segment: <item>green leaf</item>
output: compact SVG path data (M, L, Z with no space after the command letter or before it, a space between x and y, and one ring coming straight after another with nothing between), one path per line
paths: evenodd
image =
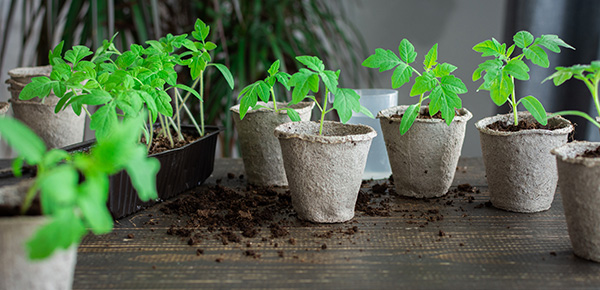
M71 77L72 73L72 69L71 66L63 62L64 63L59 63L53 66L53 72L57 72L60 76L60 79L63 80L67 80Z
M181 84L177 84L173 86L176 88L178 88L184 90L190 93L196 97L198 99L202 101L201 98L200 94L195 90L188 86Z
M317 72L322 72L325 68L323 63L318 57L314 56L297 56L296 59L310 69Z
M359 112L360 110L360 106L361 106L359 101L360 97L354 90L346 88L339 88L335 97L333 107L337 112L342 123L346 123L352 116L352 111Z
M372 119L374 119L375 118L373 114L370 111L370 110L365 107L361 105L359 109L359 112Z
M73 167L68 165L60 165L38 175L37 183L41 192L40 197L40 201L44 214L48 215L54 213L61 208L71 206L75 203L77 195L77 188L79 177L77 170Z
M424 69L427 70L431 69L431 68L437 64L437 54L438 54L437 50L438 44L436 43L429 51L425 57L424 64Z
M338 79L336 73L332 71L328 70L325 70L318 73L326 87L327 88L328 88L331 93L335 95L337 90L338 83Z
M99 89L92 89L89 94L83 96L85 97L79 102L83 104L94 105L103 105L109 102L113 99L112 95L109 93L103 90Z
M209 51L212 50L216 49L217 47L217 45L215 43L208 41L205 44L205 49Z
M283 72L279 72L275 74L276 79L289 91L290 89L289 81L291 77L291 75L287 73Z
M516 46L514 45L516 44L514 44L510 46L507 50L505 54L506 58L509 59L513 52Z
M137 57L137 55L131 51L127 51L125 52L119 56L117 58L115 62L118 68L125 69L134 63Z
M543 106L539 100L532 96L527 96L519 100L519 102L523 103L524 106L540 124L545 125L547 125L548 121L547 120L547 115L545 110Z
M53 85L56 81L52 81L47 77L42 76L38 77L34 77L30 83L25 86L19 95L19 99L24 100L29 100L36 97L44 98L48 96L51 92Z
M474 51L482 53L482 57L493 56L497 57L503 54L502 52L502 48L498 41L496 41L493 37L492 40L487 40L480 43L476 44L473 48Z
M156 175L161 167L159 161L154 158L147 158L147 152L143 146L137 146L125 166L126 171L131 178L132 183L136 190L141 201L146 201L158 198L156 187Z
M571 71L567 70L557 70L557 71L542 81L542 83L546 82L548 80L552 79L555 86L558 86L565 82L573 77L573 73Z
M449 75L451 73L457 69L457 67L451 64L447 63L443 63L438 65L433 69L433 72L436 77L441 77Z
M410 96L415 96L420 95L428 91L431 91L437 84L437 80L432 72L426 72L422 75L415 78L415 82L410 92Z
M18 153L19 156L25 158L28 164L35 165L42 161L44 154L46 151L46 147L43 141L29 128L18 120L12 118L0 117L0 134L5 142Z
M67 51L65 54L65 60L69 61L75 65L81 60L86 57L93 54L93 53L88 47L84 46L74 46L72 50Z
M152 120L152 122L156 122L157 117L158 113L158 109L156 103L152 97L151 95L146 92L139 92L139 95L142 99L146 105L149 112L150 112L150 116Z
M280 65L280 61L278 60L276 60L270 67L268 70L269 75L272 76L276 75L279 70Z
M286 112L291 121L296 122L301 121L301 119L297 111L291 108L285 108Z
M258 81L243 89L237 99L241 99L240 104L240 119L243 119L246 113L250 107L254 107L257 103L258 99L259 98L266 103L269 101L270 89L268 85L263 81Z
M447 125L451 125L450 124L455 116L455 108L462 108L462 103L460 99L455 91L455 87L449 86L445 86L441 85L434 88L430 96L431 101L429 105L430 115L433 115L439 111L441 111L442 118L445 120ZM448 77L454 77L452 76L445 76ZM460 81L457 77L456 79ZM466 87L463 89L466 90Z
M409 106L402 116L401 123L399 127L399 132L400 130L401 135L404 135L412 126L415 120L419 113L420 108L418 104L414 104Z
M79 218L77 218L72 210L64 210L51 218L49 223L44 225L36 231L30 239L26 242L25 246L27 250L29 258L33 260L39 260L49 257L56 249L65 249L74 244L78 244L81 240L83 236L87 231L85 227Z
M529 80L529 77L530 78L528 73L530 69L529 68L525 63L524 61L514 58L516 59L511 59L505 66L503 70L515 78L521 80Z
M534 36L530 33L527 31L519 31L513 36L513 40L517 47L522 48L522 49L527 47L532 44L534 40Z
M575 48L565 42L556 35L541 35L541 37L536 39L535 43L539 45L541 45L545 47L551 51L558 53L561 51L560 46L571 49L575 50Z
M157 106L158 112L166 116L171 117L173 116L173 109L170 102L171 102L171 97L164 91L158 91L155 96L155 101Z
M110 133L112 129L118 121L114 103L110 103L101 107L92 115L90 123L90 129L96 131L96 136L99 140L107 137Z
M190 68L190 72L192 79L196 79L199 78L201 73L205 70L206 66L207 65L205 60L198 56L192 58L189 66Z
M49 51L49 57L48 55L49 63L50 65L54 66L55 64L54 59L56 58L60 58L62 53L64 44L64 40L54 47L54 49Z
M401 63L401 60L390 50L385 50L377 47L374 54L370 56L364 61L363 60L362 66L373 68L379 68L380 73L381 72L389 70Z
M417 52L415 52L414 46L406 39L402 39L398 49L399 50L399 54L401 59L408 64L414 62L417 56Z
M398 66L394 71L392 75L391 82L392 80L392 88L396 89L409 82L411 77L412 77L413 70L410 66L406 64L401 62Z
M532 46L528 48L524 48L523 50L525 57L531 61L535 64L542 67L547 68L549 67L549 60L546 52L540 47L536 45L532 45Z
M312 88L313 90L315 86L315 78L316 80L316 86L318 92L318 85L319 79L316 73L306 69L301 69L293 75L292 75L288 83L289 85L294 87L292 94L292 104L298 103L304 99Z
M494 103L498 106L503 105L507 100L513 89L513 83L510 77L507 73L501 72L494 76L495 78L491 80L490 87L490 95Z
M50 168L55 166L60 162L61 162L70 158L70 155L66 151L58 149L50 149L49 151L44 154L43 159L40 166L44 167L45 168Z
M441 85L441 86L445 91L449 91L458 94L463 94L468 92L466 85L462 82L462 80L452 75L449 75L442 77L440 81Z
M232 75L230 71L225 65L216 63L212 63L214 64L209 64L215 66L222 74L226 80L230 88L233 89L234 87L234 80Z
M12 167L13 175L18 178L20 178L22 175L22 169L24 161L24 158L22 157L18 157L13 160Z
M481 78L481 73L484 71L490 72L499 71L502 67L504 63L501 60L497 59L489 59L491 60L487 60L481 64L479 64L478 68L475 70L472 77L473 81L475 81Z

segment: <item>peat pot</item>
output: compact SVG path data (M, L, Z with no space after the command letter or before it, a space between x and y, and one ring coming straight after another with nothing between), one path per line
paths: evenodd
M285 174L281 152L281 148L277 139L273 134L274 129L279 125L291 121L285 110L276 112L266 108L261 108L248 111L243 120L240 120L239 109L239 104L230 108L237 129L244 166L247 177L250 184L261 186L287 186L287 180ZM312 109L314 106L314 102L303 102L290 106L298 112L302 121L309 121L311 116ZM270 108L274 108L272 102L267 103L259 102L260 105ZM285 103L278 103L278 108L286 107Z
M402 115L409 106L396 106L378 112L377 117L380 121L382 131L392 171L396 192L400 195L419 198L426 198L439 197L446 194L452 183L461 151L465 134L466 124L472 117L471 111L461 108L449 126L441 119L434 118L430 119L423 119L417 118L411 128L404 135L400 134L399 127L402 120L396 115ZM425 105L421 109L421 113L426 112L429 108Z
M182 147L150 155L150 157L155 157L160 163L160 169L156 177L158 200L154 201L143 202L139 199L127 173L123 171L109 177L109 187L108 208L112 215L116 219L129 215L155 203L170 198L202 184L213 173L217 138L221 128L214 126L205 126L206 134L197 140ZM91 140L63 148L69 152L86 150L96 141ZM194 126L182 126L183 131L190 134L198 134Z
M24 84L28 84L34 77L45 76L49 77L52 71L52 65L46 65L48 66L24 67L14 68L8 71L8 76L9 74L11 80Z
M600 146L599 142L572 142L559 147L552 150L552 154L556 155L556 160L559 178L558 182L562 198L569 235L575 255L587 259L600 262L600 177L600 158L586 158L577 156L588 150L594 150Z
M32 261L28 259L25 249L25 244L44 223L48 222L47 218L40 216L0 216L0 261L2 265L0 269L0 290L19 289L37 290L48 289L56 290L61 289L71 289L76 261L77 247L73 246L66 250L57 250L47 259ZM0 204L8 208L12 208L21 204L27 190L32 182L22 182L15 185L3 185L0 189Z
M555 159L549 151L566 143L568 138L568 134L573 131L573 126L569 121L561 117L555 117L548 120L548 125L557 129L552 130L535 129L512 132L503 132L490 129L486 126L499 121L512 123L513 113L484 118L475 124L480 133L481 145L491 203L495 207L509 211L527 213L539 212L549 209L554 197L558 178ZM534 118L527 112L519 112L519 118L535 122Z
M344 124L332 121L325 121L322 135L318 135L319 123L315 122L293 122L282 124L275 128L275 135L280 142L284 165L294 208L300 218L317 223L334 223L347 221L354 217L354 210L371 141L376 135L375 130L369 126Z

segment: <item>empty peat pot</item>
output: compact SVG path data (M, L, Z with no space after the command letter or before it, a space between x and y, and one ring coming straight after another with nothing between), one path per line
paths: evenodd
M446 194L452 183L462 148L467 121L473 117L467 109L461 108L449 126L441 119L434 118L430 119L417 118L410 129L404 135L400 134L399 128L401 121L401 116L409 106L396 106L380 111L377 116L380 122L387 151L392 170L396 191L399 195L421 198L429 198L442 196ZM428 106L422 106L420 114L428 110Z
M512 124L513 113L484 118L475 124L480 133L481 145L491 203L495 207L509 211L527 213L540 212L550 208L555 194L558 176L555 159L549 151L566 143L569 135L573 130L573 125L567 120L561 117L555 117L548 120L548 125L555 130L537 129L522 130L514 132L499 131L488 128L489 125L498 121ZM527 112L521 112L517 114L520 119L535 122L534 118Z
M279 140L281 147L284 165L294 208L300 218L313 222L324 223L344 222L353 218L355 206L362 179L362 175L365 167L368 153L372 140L376 135L376 131L371 127L364 125L358 125L344 124L332 121L324 121L323 134L319 135L319 122L293 122L282 124L275 128L275 135Z
M587 259L600 262L600 164L600 158L591 158L578 156L589 150L594 150L600 146L599 142L572 142L559 147L552 150L552 154L556 155L556 160L559 178L558 183L562 198L569 235L575 255Z
M287 186L288 182L286 177L281 154L281 149L278 139L273 135L273 131L277 126L291 121L285 110L276 112L267 108L273 108L273 102L266 103L260 102L257 104L267 107L247 111L244 119L240 120L239 104L230 108L230 110L233 114L234 121L239 138L240 148L246 174L250 184L261 186ZM312 109L314 106L314 102L303 102L291 106L299 115L302 121L309 121L311 116ZM287 105L284 103L277 103L278 108L282 108Z

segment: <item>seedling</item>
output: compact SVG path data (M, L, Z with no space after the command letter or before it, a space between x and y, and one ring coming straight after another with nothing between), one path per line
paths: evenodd
M145 48L136 44L131 45L129 50L121 52L114 46L113 41L116 35L110 40L104 40L103 45L95 53L85 46L76 46L62 54L63 41L49 53L49 61L53 68L50 78L46 77L33 78L31 83L24 88L19 97L24 100L40 97L45 98L53 91L60 100L56 106L55 113L70 106L78 116L84 110L91 120L90 129L94 130L98 138L108 135L120 118L124 119L135 118L144 111L148 110L149 126L143 130L149 146L152 139L153 129L151 125L158 121L173 145L173 141L169 127L173 128L182 139L180 113L182 109L187 113L201 136L205 134L202 104L203 96L203 72L209 66L214 66L222 72L231 88L233 88L233 78L227 67L221 64L212 64L209 52L217 47L213 42L206 41L210 28L198 19L191 37L199 41L188 40L186 34L174 36L170 34L158 40L151 40L146 42L149 46ZM194 81L192 87L177 83L176 65L189 66ZM201 105L199 127L185 103L190 95L197 97ZM84 105L100 105L95 114L90 114ZM167 92L173 90L175 110L171 104L172 98ZM182 47L189 49L179 54L174 52ZM188 92L184 98L180 94L180 89ZM199 94L194 88L200 83ZM91 60L85 60L91 55Z
M548 56L543 47L553 52L560 53L560 47L575 49L555 35L544 35L534 39L533 35L526 31L519 31L513 37L514 44L509 47L504 43L500 44L496 39L487 40L477 44L472 48L477 52L482 53L482 57L492 56L495 58L487 60L478 66L474 72L472 78L474 82L478 80L483 76L484 82L477 90L489 90L491 99L497 106L501 106L508 101L512 109L514 118L514 125L518 125L518 116L517 107L521 102L525 108L541 125L547 125L547 114L541 102L532 96L527 96L522 98L517 101L515 91L515 78L524 81L529 80L530 77L528 73L530 69L523 59L526 58L534 64L545 68L549 68L549 61ZM522 53L513 57L514 47L519 47L522 51Z
M371 118L374 118L372 114L368 109L361 105L359 101L360 97L354 90L347 88L338 88L338 82L340 70L336 71L326 70L324 64L318 57L312 56L300 56L295 58L307 68L301 68L299 71L292 75L288 83L289 87L294 87L292 93L292 100L291 104L296 104L307 98L313 100L321 112L319 131L319 135L322 135L323 124L325 115L331 111L336 110L342 123L346 123L352 116L352 112L360 112ZM309 92L318 93L320 81L324 82L325 88L325 92L323 96L323 106L320 105L314 96L308 96ZM327 109L329 93L334 95L334 99L332 108Z
M600 116L599 86L600 80L600 61L593 61L588 65L574 65L570 67L556 67L556 72L549 76L543 81L552 80L555 86L558 86L570 79L573 78L583 81L590 92L595 105L598 116ZM574 115L582 117L590 121L591 123L600 128L600 124L588 114L584 112L572 110L568 110L555 113L548 117L552 117L558 115Z
M30 207L34 200L38 195L43 215L49 217L49 222L40 228L25 245L30 259L42 259L48 257L57 249L66 249L74 244L78 244L89 229L95 234L105 234L113 229L113 220L106 206L108 195L108 176L125 169L130 177L140 199L146 201L157 197L155 178L160 166L156 159L147 157L146 150L137 137L141 128L142 118L128 120L121 126L115 126L107 137L98 139L98 143L86 153L80 152L71 154L59 149L47 150L43 141L25 125L12 118L0 118L0 136L19 154L13 165L14 176L20 176L23 162L37 166L37 176L28 191L21 209L24 214Z
M368 57L361 65L371 68L379 68L380 73L395 68L391 79L393 89L398 88L409 82L414 72L417 76L410 92L410 97L419 95L419 100L417 104L410 105L403 115L399 129L402 135L406 133L412 126L420 111L423 101L429 99L429 113L431 117L440 112L448 127L450 125L455 116L455 109L462 108L462 101L458 95L467 93L467 89L463 82L458 78L450 74L458 68L448 63L437 64L438 48L437 43L431 48L425 57L424 62L424 70L422 74L410 64L416 60L417 54L413 46L407 39L403 39L400 43L399 48L399 56L390 50L385 50L381 48L377 48L374 54Z
M243 119L247 112L251 108L266 108L265 106L257 105L259 99L265 103L268 103L271 98L273 105L273 110L277 112L285 109L288 116L292 121L300 121L299 114L294 109L285 107L277 109L277 103L274 88L275 83L278 82L284 86L288 90L290 89L289 82L291 76L287 73L279 71L280 61L276 60L270 67L268 70L269 76L263 80L259 80L245 87L240 93L238 97L240 101L240 119Z

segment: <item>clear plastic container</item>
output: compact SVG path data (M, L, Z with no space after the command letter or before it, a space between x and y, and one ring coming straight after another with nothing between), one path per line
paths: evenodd
M363 175L363 179L384 179L389 177L392 173L381 129L379 120L370 118L361 113L354 113L348 123L355 124L364 124L372 127L376 130L378 135L373 139L368 156L366 167ZM361 96L359 103L371 111L375 117L380 110L398 105L398 91L389 89L358 89L354 90Z

